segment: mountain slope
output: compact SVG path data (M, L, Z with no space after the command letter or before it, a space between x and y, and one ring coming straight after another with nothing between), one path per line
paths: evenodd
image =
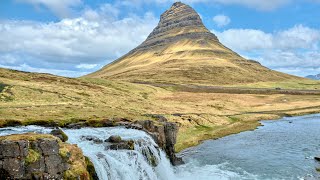
M316 80L320 80L320 74L316 75L311 75L305 77L311 79Z
M262 66L257 62L245 59L219 42L218 38L207 29L203 24L199 15L189 6L179 2L174 4L171 8L161 15L160 21L158 25L143 43L124 56L94 73L87 75L87 77L116 79L134 82L161 83L188 84L207 84L211 85L234 84L274 81L296 80L300 78L271 70Z

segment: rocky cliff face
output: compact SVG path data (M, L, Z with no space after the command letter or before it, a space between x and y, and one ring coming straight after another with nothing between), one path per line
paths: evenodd
M86 161L80 149L74 145L63 143L58 139L50 135L28 134L21 135L14 135L1 137L0 142L0 179L74 179L90 179L90 176L86 168Z
M153 137L153 138L156 142L166 153L170 161L173 165L179 165L184 163L181 158L178 158L175 153L175 147L178 130L178 126L174 123L168 122L162 122L154 123L156 122L149 120L145 120L147 121L139 121L135 123L130 125L129 127L137 127L136 124L141 125L141 127L138 126L138 128L145 131Z
M141 45L137 47L134 51L138 51L154 49L154 48L163 47L183 39L196 39L218 41L217 37L213 34L204 26L202 21L200 17L196 12L196 11L189 6L180 2L177 2L172 5L172 7L161 15L160 21L157 27L153 30L145 41Z

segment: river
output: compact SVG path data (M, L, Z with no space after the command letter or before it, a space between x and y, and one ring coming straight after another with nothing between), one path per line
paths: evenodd
M111 179L132 180L136 179L147 180L212 180L229 179L233 180L244 179L250 180L261 179L275 180L282 179L316 179L320 178L315 169L320 164L312 158L320 154L320 115L309 115L300 117L286 118L274 121L262 121L263 126L254 131L248 131L218 139L206 141L198 146L187 149L178 154L185 159L186 164L176 167L172 167L162 151L158 149L152 138L142 131L127 129L121 127L109 128L83 128L79 130L63 129L69 137L69 143L77 144L89 158L93 161L100 179ZM112 135L119 135L125 140L131 139L135 141L135 151L123 150L117 151L105 149L105 144L96 144L91 141L86 141L81 138L83 136L92 136L102 139L106 139ZM30 132L49 133L51 129L35 126L4 128L0 129L0 136L4 135ZM145 154L146 151L152 154L158 163L156 167L152 166Z

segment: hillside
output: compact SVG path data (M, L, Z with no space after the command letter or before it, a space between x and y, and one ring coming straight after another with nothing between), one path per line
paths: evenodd
M245 59L219 42L218 38L205 27L196 11L189 6L179 2L177 2L168 10L162 14L158 25L143 43L119 59L108 65L96 72L88 75L85 77L112 79L122 80L132 82L157 83L188 84L215 85L231 85L248 83L267 82L274 82L302 80L304 78L300 78L271 70L254 61Z
M0 126L36 124L49 125L57 124L61 126L72 123L87 122L93 125L107 119L125 118L131 121L147 119L153 119L159 115L165 117L169 121L178 123L180 128L178 136L177 149L180 150L198 144L201 140L220 137L246 130L255 128L259 125L258 120L279 118L285 116L297 115L320 112L320 91L302 91L297 94L294 90L292 94L270 93L264 94L265 90L259 91L252 89L238 88L213 90L209 88L198 86L192 86L175 88L169 87L157 87L148 85L98 79L87 78L75 79L56 76L48 74L29 73L0 68ZM307 84L300 84L299 88L312 89L316 88L320 89L320 82L310 80Z

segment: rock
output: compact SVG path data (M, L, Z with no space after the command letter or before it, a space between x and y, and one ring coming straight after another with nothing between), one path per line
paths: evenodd
M217 37L211 33L209 31L204 25L200 17L194 9L187 5L180 2L177 2L172 5L172 7L161 15L160 21L158 25L152 32L144 42L132 51L132 53L138 51L143 51L154 49L158 47L162 47L173 43L178 41L182 39L194 39L207 40L218 41Z
M54 136L58 137L60 139L62 139L60 140L64 142L68 141L68 136L60 129L55 129L51 131L50 134L52 134Z
M175 147L177 135L178 129L177 125L175 123L171 123L169 122L164 125L165 140L166 138L165 150L170 160L173 165L180 165L184 163L182 159L182 158L177 157L175 153Z
M143 148L142 151L143 156L147 159L148 163L152 166L155 167L159 164L159 160L156 155L154 155L150 148L148 147L150 146L146 146L146 148Z
M71 129L80 129L86 125L84 122L81 122L77 123L72 123L65 126L66 128Z
M314 157L315 160L320 161L320 156L318 157Z
M138 129L135 127L139 127L140 130L143 130L149 134L155 141L159 146L161 148L165 151L170 161L173 165L179 165L184 163L182 159L182 158L177 157L175 153L175 145L177 136L178 128L176 124L175 123L167 122L157 122L157 124L156 125L153 121L147 120L143 121L139 121L135 122L128 126L127 127L127 128Z
M90 180L99 180L99 179L93 164L88 157L85 157L85 160L87 165L87 169L89 173L90 177Z
M89 180L89 174L86 169L86 163L80 149L74 145L67 144L62 142L53 136L49 135L31 133L29 134L14 135L1 137L0 142L0 179L39 179L78 179ZM77 157L63 156L63 152L69 152L70 154L77 155ZM72 169L75 163L77 170ZM68 174L72 174L72 177L66 176ZM80 174L76 172L81 172Z
M123 141L116 143L112 143L106 146L106 149L115 150L134 150L134 141L130 140L128 141Z
M102 144L103 142L104 141L94 136L83 136L82 135L81 140L84 140L91 141L97 144Z
M0 142L0 159L2 162L2 167L0 167L1 171L6 173L0 176L8 176L5 178L14 179L30 179L35 177L35 173L37 173L39 177L51 177L57 179L62 178L62 173L68 169L67 163L63 161L59 154L59 145L57 139L49 139L45 138L43 139L39 139L35 141L28 141L24 140L14 141L7 141L5 140ZM7 152L8 148L10 148L11 152Z
M110 136L107 140L104 141L107 142L116 143L120 143L122 140L123 139L119 136L115 136L114 135Z

